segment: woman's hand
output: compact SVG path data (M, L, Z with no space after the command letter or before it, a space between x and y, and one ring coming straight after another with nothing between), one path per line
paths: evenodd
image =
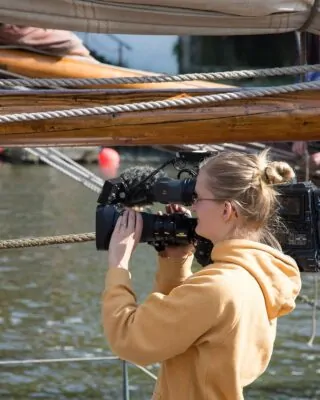
M129 269L129 261L133 252L140 240L143 226L143 222L141 214L127 208L122 215L118 219L110 240L108 256L108 263L109 267L116 267L125 269Z
M175 258L183 258L187 256L192 254L194 250L194 246L192 244L188 244L183 246L182 245L172 246L166 246L165 250L159 252L160 256L164 257ZM182 213L186 215L191 217L191 211L186 208L179 205L173 204L169 204L171 205L166 205L166 213L169 214L178 213ZM157 214L162 215L162 211Z

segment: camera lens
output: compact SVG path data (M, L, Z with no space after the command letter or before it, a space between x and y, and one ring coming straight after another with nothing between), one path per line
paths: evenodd
M142 212L141 214L143 221L143 228L140 243L147 242L162 241L166 244L170 244L175 245L191 243L194 239L197 220L188 216L182 214L162 215L151 214ZM98 205L96 211L96 248L99 250L108 250L112 233L118 219L121 214L116 207L109 205L108 206Z

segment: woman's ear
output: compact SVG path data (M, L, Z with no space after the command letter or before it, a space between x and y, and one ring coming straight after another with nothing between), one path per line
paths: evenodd
M229 222L232 217L232 213L233 214L235 210L231 202L227 201L225 202L224 203L223 214L223 218L225 222Z

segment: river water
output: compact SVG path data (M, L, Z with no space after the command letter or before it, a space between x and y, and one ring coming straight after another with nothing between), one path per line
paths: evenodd
M90 357L102 357L111 355L102 333L100 318L100 302L106 267L106 254L95 250L94 242L90 243L0 251L1 290L0 295L0 346L1 360L56 359ZM47 166L19 166L3 164L0 168L0 191L1 195L0 212L1 239L31 236L41 236L94 231L95 210L97 195L59 172ZM15 399L113 399L122 399L122 367L119 361L94 361L8 365L0 365L0 398L8 400ZM280 320L274 355L267 371L246 393L246 399L320 399L320 346L319 331L313 347L307 345L311 333L312 309L309 305L299 304L293 314ZM134 256L132 267L134 286L140 302L151 289L155 266L154 251L147 245L140 245ZM130 388L130 400L150 399L154 383L152 379L133 366L129 366ZM313 276L304 276L303 293L313 297ZM149 371L157 373L157 366L152 366Z

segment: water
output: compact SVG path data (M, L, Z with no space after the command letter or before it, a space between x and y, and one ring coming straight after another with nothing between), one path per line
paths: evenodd
M1 312L0 317L0 348L1 360L49 359L75 357L99 357L111 355L103 335L100 320L100 302L106 267L106 253L95 251L94 242L80 244L0 251L1 290L0 295ZM94 231L95 208L97 195L51 168L44 166L22 166L0 165L0 191L1 195L0 216L1 238L13 238L29 236L41 236ZM57 363L11 366L0 365L0 398L8 400L15 399L122 399L122 367L119 361L90 361L86 362ZM267 371L247 392L246 399L320 399L320 340L318 335L313 348L307 346L311 331L311 321L312 309L307 305L299 304L294 313L280 321L276 345L272 361ZM136 252L132 265L134 287L140 301L150 292L155 268L154 251L147 245L141 245ZM150 399L154 382L135 367L129 366L131 400ZM305 277L303 293L312 298L313 292L312 277ZM157 365L149 369L156 373Z

